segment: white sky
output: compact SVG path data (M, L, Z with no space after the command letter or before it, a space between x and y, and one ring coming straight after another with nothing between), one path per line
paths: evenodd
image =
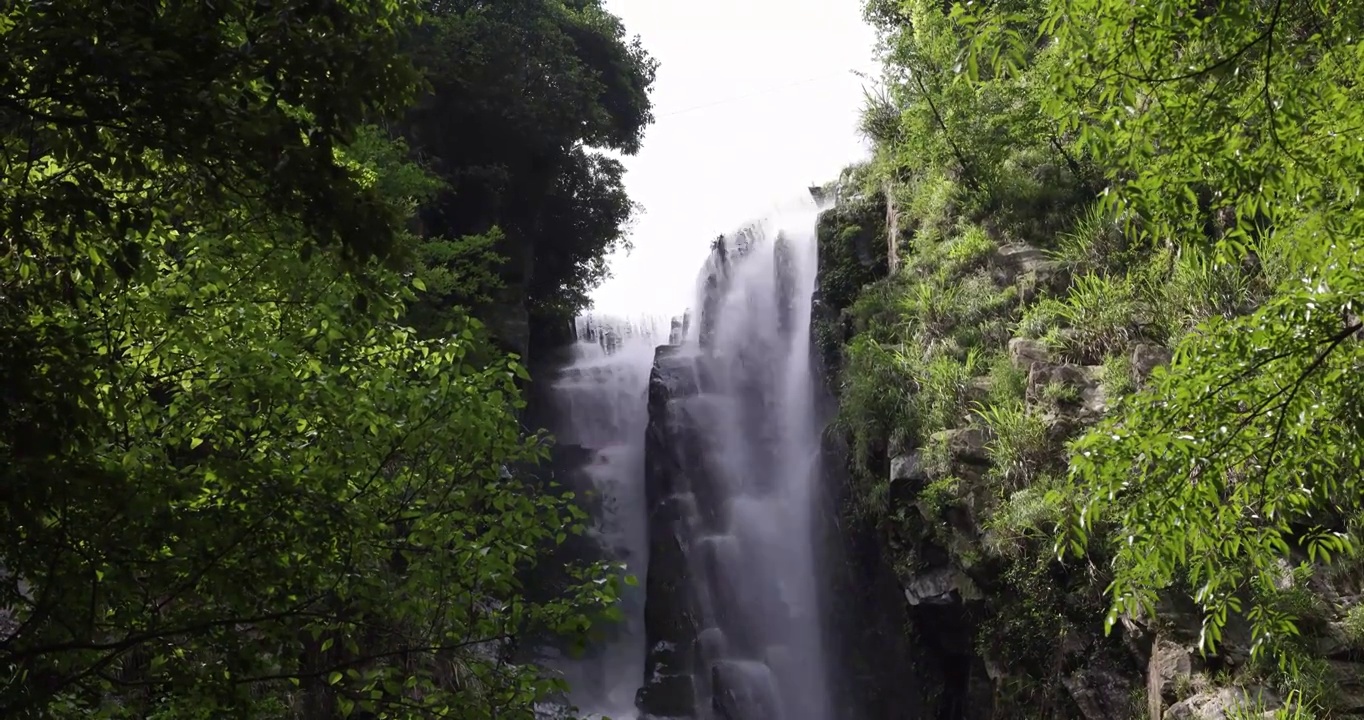
M764 215L770 207L835 178L840 169L867 154L856 128L864 83L852 70L875 74L873 31L861 21L861 0L606 0L606 8L623 19L629 35L639 34L645 47L661 64L653 94L656 123L648 128L640 154L624 159L630 198L644 206L631 232L634 251L611 258L613 276L593 293L594 310L615 315L679 314L691 303L695 280L711 239Z

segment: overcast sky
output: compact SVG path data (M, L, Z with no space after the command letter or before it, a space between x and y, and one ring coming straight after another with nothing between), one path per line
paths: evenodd
M764 214L768 207L806 192L807 186L833 180L841 168L867 154L856 128L864 82L851 71L873 72L873 33L861 20L860 0L607 0L606 5L661 63L653 95L656 123L648 129L641 153L625 160L627 187L633 200L645 206L631 233L634 251L611 258L614 276L593 293L595 310L615 315L678 314L691 303L695 279L711 239Z

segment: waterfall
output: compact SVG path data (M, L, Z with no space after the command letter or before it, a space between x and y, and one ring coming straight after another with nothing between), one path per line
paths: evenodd
M642 481L644 462L644 432L647 421L646 390L655 347L669 337L659 329L668 325L655 317L626 322L615 318L590 316L577 319L571 361L554 379L550 391L553 407L552 428L559 446L576 448L581 464L577 473L584 479L574 491L590 493L597 510L590 533L610 559L625 563L628 573L642 579L647 574L646 508ZM578 659L563 658L550 664L567 679L571 689L568 701L586 714L620 719L634 716L635 696L643 673L645 654L643 586L624 587L621 608L625 619L605 643Z
M646 595L626 599L627 626L592 668L607 679L587 677L582 664L564 670L570 681L583 683L573 698L583 710L621 717L683 717L698 720L830 720L832 713L814 543L822 422L817 416L810 347L811 302L816 280L815 203L808 199L716 241L699 277L694 309L668 325L667 343L660 334L593 333L554 391L562 407L561 440L594 449L602 460L592 482L615 502L603 511L605 535L625 550Z

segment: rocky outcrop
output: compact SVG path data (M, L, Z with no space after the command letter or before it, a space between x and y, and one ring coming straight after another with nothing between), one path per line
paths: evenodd
M701 609L691 576L689 527L698 507L692 485L699 469L693 464L687 447L697 441L677 403L700 393L701 379L693 359L679 355L677 346L663 346L657 349L649 383L648 401L650 418L646 432L646 465L644 482L648 509L649 565L646 582L645 624L647 649L644 683L637 697L637 705L645 715L664 717L694 716L700 690L694 686L699 664Z

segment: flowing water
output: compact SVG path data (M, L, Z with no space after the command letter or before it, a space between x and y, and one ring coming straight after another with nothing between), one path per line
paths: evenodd
M613 318L585 317L576 322L572 361L560 373L552 387L555 421L552 428L558 444L580 447L587 459L583 471L591 487L574 489L594 492L599 498L592 533L613 559L625 563L629 573L643 579L647 571L647 530L643 483L644 433L648 418L646 392L655 346L668 340L666 319L645 318L629 322ZM635 716L635 697L643 672L645 654L643 585L623 588L622 608L624 619L609 641L578 660L564 659L555 665L572 687L569 700L585 713L619 719Z
M613 501L603 513L604 537L627 552L632 572L653 582L660 575L684 577L689 605L684 626L694 633L694 659L688 661L695 720L829 720L832 711L824 650L813 533L821 422L816 416L810 347L810 312L816 272L815 205L809 200L727 238L701 269L692 321L671 327L670 361L691 367L694 390L669 400L666 411L686 436L661 440L686 445L675 462L682 486L665 490L672 497L685 496L691 510L667 530L682 549L684 569L645 566L651 531L646 504L645 431L649 424L648 375L660 335L637 333L616 344L582 342L578 358L555 388L566 433L559 438L594 449L600 458L592 482ZM582 685L573 698L583 710L636 718L635 691L648 681L643 670L648 649L640 597L626 598L626 629L591 667L610 678L605 682L588 680L582 663L564 670ZM645 599L672 608L672 600Z

